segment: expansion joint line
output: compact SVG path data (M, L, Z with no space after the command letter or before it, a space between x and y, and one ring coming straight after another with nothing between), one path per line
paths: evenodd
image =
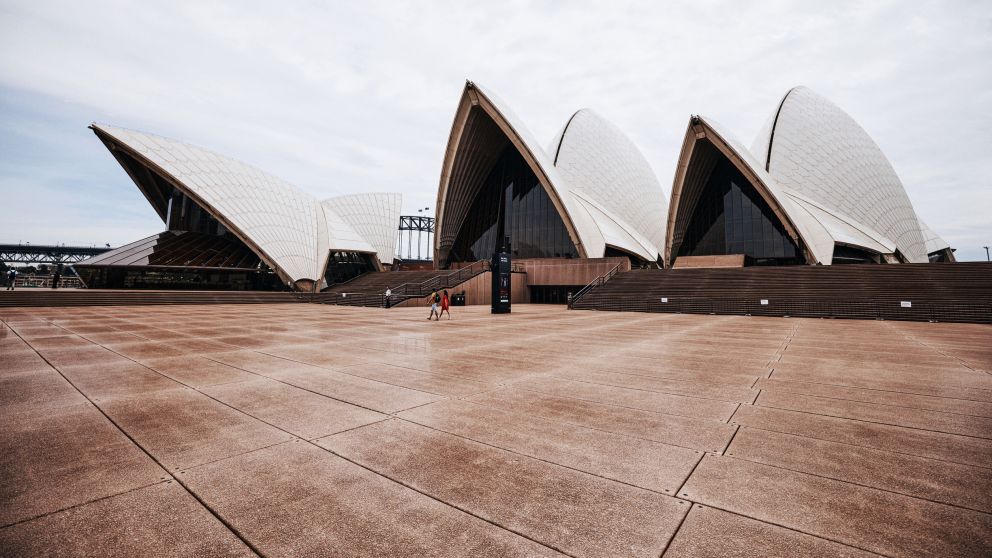
M124 436L167 474L170 479L175 481L182 488L256 555L264 558L265 554L244 536L241 532L218 513L185 484L179 477L175 475L146 448L136 440L118 423L111 417L94 401L66 376L63 372L36 349L15 330L10 328L16 335L83 397L109 422ZM70 331L57 324L53 324L65 331Z

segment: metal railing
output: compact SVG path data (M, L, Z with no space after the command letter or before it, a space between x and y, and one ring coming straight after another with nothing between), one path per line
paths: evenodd
M757 316L893 320L943 322L992 323L992 299L981 298L972 300L954 299L917 300L881 299L859 299L837 300L797 298L746 299L740 298L669 297L656 296L649 299L625 296L609 296L585 303L582 308L598 310Z
M568 308L572 309L574 304L591 290L596 287L603 285L619 272L624 263L622 262L616 265L606 273L598 277L574 294L568 301Z
M377 293L361 292L340 292L316 293L311 296L311 302L340 305L382 307L391 307L410 299L423 297L428 295L435 290L453 287L489 270L489 260L479 260L468 266L463 267L446 274L434 277L419 283L405 283L390 289L391 295L387 301L384 292Z
M53 275L18 275L14 284L15 288L19 288L23 287L30 288L48 288L52 287ZM59 281L59 288L74 289L81 289L86 287L79 278L74 276L62 276ZM4 280L0 281L6 288L7 282Z

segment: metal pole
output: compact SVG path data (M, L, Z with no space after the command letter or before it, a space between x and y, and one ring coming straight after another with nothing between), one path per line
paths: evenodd
M984 246L985 251L986 249L987 261L991 261L990 259L989 252L989 246Z

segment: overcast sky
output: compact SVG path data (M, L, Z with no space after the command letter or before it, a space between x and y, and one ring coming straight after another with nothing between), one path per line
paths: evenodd
M591 107L623 129L647 156L668 195L689 114L703 114L720 121L748 145L783 94L793 85L807 85L849 112L883 148L905 185L919 215L958 250L959 259L985 259L984 246L992 243L992 1L827 1L818 9L810 2L577 2L478 1L474 2L156 2L0 0L0 242L120 245L161 231L163 223L87 126L92 120L152 132L199 145L260 167L320 197L364 191L402 191L406 213L434 205L445 144L464 80L473 79L497 93L543 142L547 142L577 108Z

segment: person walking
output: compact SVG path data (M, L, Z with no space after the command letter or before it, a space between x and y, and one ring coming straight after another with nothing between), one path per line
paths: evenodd
M450 308L450 303L448 291L445 289L443 292L441 299L441 311L438 316L438 320L440 320L440 316L447 312L449 321L451 319Z
M388 308L390 307L390 303L391 291L389 287L387 286L385 293L385 307Z
M7 290L14 290L15 280L16 280L17 272L15 269L11 268L8 272L7 276L8 282Z
M429 321L436 316L439 321L440 315L438 311L438 304L440 301L440 296L435 289L430 296L431 308L431 313L428 319Z

